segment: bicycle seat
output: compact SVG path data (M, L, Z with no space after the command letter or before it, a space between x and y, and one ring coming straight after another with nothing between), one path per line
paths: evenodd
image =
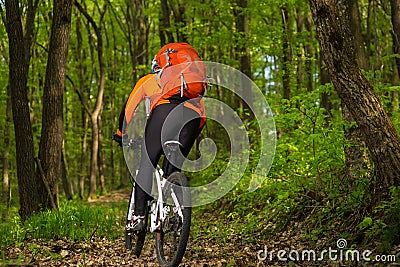
M165 147L177 145L179 146L183 146L179 141L171 140L164 142L164 145Z
M173 140L169 140L169 141L164 142L164 146L165 154L169 156L172 154L177 152L179 147L180 147L184 146L178 141Z

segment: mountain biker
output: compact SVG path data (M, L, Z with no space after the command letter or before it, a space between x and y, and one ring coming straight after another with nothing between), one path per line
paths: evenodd
M149 106L150 114L146 123L144 134L144 140L142 145L140 166L136 177L134 193L134 201L135 205L134 210L133 219L129 226L132 231L141 231L144 227L144 215L146 203L150 199L149 192L151 192L152 182L152 175L163 152L163 147L162 145L165 140L172 140L177 138L180 143L181 154L186 157L205 123L205 116L204 103L201 97L193 98L189 98L178 92L173 95L162 91L158 80L161 68L159 67L157 62L153 59L152 66L152 73L141 78L134 87L122 109L119 118L119 124L117 132L118 137L116 141L122 146L122 140L127 137L127 126L131 121L136 108L143 99L148 98L150 102ZM183 161L171 164L165 156L163 163L163 170L166 178L175 171L180 171ZM164 123L169 115L168 122L164 126Z

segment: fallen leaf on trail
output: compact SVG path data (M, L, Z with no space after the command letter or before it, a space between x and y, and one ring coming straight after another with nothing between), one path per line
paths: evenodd
M60 255L60 256L65 257L70 253L66 250L61 250Z

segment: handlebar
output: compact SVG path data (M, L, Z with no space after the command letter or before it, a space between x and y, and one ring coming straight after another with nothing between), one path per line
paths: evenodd
M127 146L130 149L134 150L139 148L142 142L143 138L141 137L140 136L133 139L127 139L123 138L115 133L112 133L112 140L114 140L123 146Z

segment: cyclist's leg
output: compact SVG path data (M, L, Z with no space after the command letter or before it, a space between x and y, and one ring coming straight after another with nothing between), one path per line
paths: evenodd
M170 115L174 115L172 119L169 118L165 126L168 129L162 132L170 138L176 138L176 136L179 136L179 142L183 145L180 147L182 155L186 158L190 151L194 143L200 132L199 127L200 123L200 119L198 113L193 110L182 105L181 105L176 108L181 110L173 111L175 112ZM177 157L175 164L171 164L165 156L163 163L163 171L167 177L174 172L179 171L183 164L184 158ZM167 138L163 136L163 139L166 140Z
M144 137L144 143L142 146L140 167L137 176L135 190L135 205L134 212L136 216L143 216L144 214L146 203L151 192L152 184L152 176L156 166L163 152L161 141L161 132L164 122L170 111L174 109L177 105L175 104L163 104L156 107L149 118L146 125Z

